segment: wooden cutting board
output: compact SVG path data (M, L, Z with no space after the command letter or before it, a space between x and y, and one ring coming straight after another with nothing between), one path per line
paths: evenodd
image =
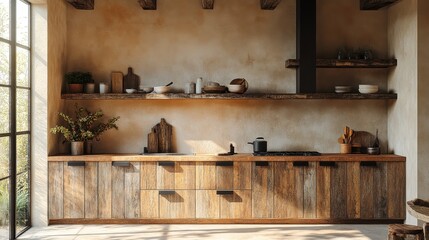
M124 76L124 92L126 88L127 89L134 89L139 90L140 80L139 76L133 73L133 69L130 67L129 66L127 75Z
M156 130L153 127L151 131L148 135L148 152L151 153L157 153L158 151L158 133L154 131Z
M123 83L123 73L121 72L112 72L111 77L112 93L122 93L124 92Z
M158 152L161 153L171 153L172 151L172 126L166 122L165 118L161 118L161 122L157 124L152 128L152 132L153 132L157 133L158 137Z

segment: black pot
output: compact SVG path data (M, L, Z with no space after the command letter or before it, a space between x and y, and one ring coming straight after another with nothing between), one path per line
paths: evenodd
M267 151L267 141L265 141L263 137L257 137L255 141L251 142L249 142L247 143L253 145L253 149L254 153L268 152Z

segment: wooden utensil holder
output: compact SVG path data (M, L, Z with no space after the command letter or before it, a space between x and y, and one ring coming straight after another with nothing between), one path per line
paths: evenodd
M343 154L349 154L353 151L352 150L351 144L340 144L340 153Z

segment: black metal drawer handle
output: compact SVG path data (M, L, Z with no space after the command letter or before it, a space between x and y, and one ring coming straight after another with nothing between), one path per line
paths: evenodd
M173 190L160 190L159 193L159 195L174 195L175 193L175 191Z
M269 166L269 162L267 161L256 161L255 164L255 166L260 167Z
M217 161L216 164L216 166L233 166L233 161Z
M216 193L218 195L233 195L234 193L234 191L230 190L217 190Z
M159 161L158 164L160 166L175 166L175 162L173 161Z
M377 162L371 161L362 161L361 163L360 161L360 166L365 167L377 167Z
M335 167L336 165L337 164L333 161L320 161L319 164L319 166L331 167Z
M68 166L85 166L85 161L70 161L66 164L68 164Z
M130 166L130 162L128 161L114 161L113 163L112 161L112 166L119 167L128 167Z
M294 161L293 164L294 167L307 167L309 166L309 162L307 161Z

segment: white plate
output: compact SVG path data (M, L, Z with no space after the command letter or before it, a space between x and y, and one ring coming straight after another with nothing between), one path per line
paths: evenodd
M351 91L345 90L337 90L336 88L335 93L349 93L352 91L350 90Z
M359 89L359 92L363 94L368 94L377 93L378 91L378 89L373 90L363 89Z

